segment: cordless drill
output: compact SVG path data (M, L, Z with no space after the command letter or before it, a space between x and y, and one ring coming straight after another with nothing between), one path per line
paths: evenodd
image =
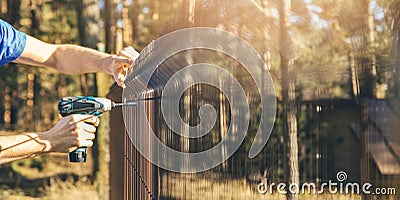
M122 103L116 103L107 98L103 98L88 96L78 96L74 97L63 97L58 104L58 108L60 115L64 117L69 115L76 114L80 114L91 115L99 117L101 116L103 112L109 111L113 108L119 106L135 106L138 104L135 101ZM69 153L68 158L70 162L86 162L87 147L78 147L77 149Z

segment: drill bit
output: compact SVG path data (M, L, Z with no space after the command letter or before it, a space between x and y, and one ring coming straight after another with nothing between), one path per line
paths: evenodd
M126 102L117 103L115 102L110 103L112 104L112 108L120 106L137 106L139 100L140 101L149 101L159 99L162 97L158 96L157 97L145 98L138 99Z
M112 107L125 106L137 106L137 101L133 101L129 102L124 102L118 103L112 102Z

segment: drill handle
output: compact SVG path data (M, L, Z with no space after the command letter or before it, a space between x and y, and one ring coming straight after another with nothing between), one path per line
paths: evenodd
M69 162L86 162L87 151L87 147L78 147L77 149L71 152L69 152L68 157Z
M58 107L59 112L63 117L74 114L82 114L91 115L99 117L101 116L103 112L108 111L112 109L112 104L111 100L105 98L101 98L89 96L78 96L76 97L65 97L60 100ZM77 149L69 153L68 158L70 162L86 162L87 151L87 147L78 147Z

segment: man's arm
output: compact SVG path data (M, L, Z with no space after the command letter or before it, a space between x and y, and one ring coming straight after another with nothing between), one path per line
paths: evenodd
M1 164L25 158L33 157L42 153L49 152L49 142L41 139L41 133L25 133L23 134L7 136L0 136L0 164Z
M75 45L61 45L49 44L27 35L26 44L25 48L21 55L14 62L36 66L49 67L61 72L68 74L80 74L94 72L104 72L112 75L119 86L124 87L124 81L126 77L128 69L133 66L134 60L140 55L131 47L125 48L117 56L104 53L91 49Z
M55 127L48 131L37 133L27 133L9 136L0 136L0 164L34 156L44 153L53 152L67 153L74 150L79 146L85 146L89 147L93 145L92 141L95 137L94 133L99 122L98 118L94 116L80 115L70 115L72 116L65 117L60 120Z

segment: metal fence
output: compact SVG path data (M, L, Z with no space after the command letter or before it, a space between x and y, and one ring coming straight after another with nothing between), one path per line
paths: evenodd
M238 78L246 90L252 113L250 121L249 135L234 155L216 168L196 174L183 174L167 171L154 166L139 153L129 137L139 137L134 139L147 147L155 156L159 151L152 146L152 142L146 135L150 134L147 122L139 117L137 108L130 108L129 114L132 121L124 122L121 109L112 110L111 118L111 199L199 199L199 197L216 198L219 193L230 192L229 198L241 199L243 190L249 190L249 199L257 199L256 185L265 179L276 182L285 182L287 177L285 159L286 154L284 138L281 131L282 118L277 116L276 126L268 143L260 155L252 159L247 158L249 147L253 140L259 121L260 111L259 98L253 83L247 78L246 73L237 61L224 55L207 50L183 51L164 61L153 75L146 90L137 95L142 99L150 99L139 103L139 107L144 105L150 126L157 136L159 140L169 147L182 152L200 152L206 150L221 141L225 136L231 114L226 97L218 89L208 85L196 85L188 89L180 98L180 113L183 121L191 125L199 124L198 112L201 105L208 104L215 108L218 117L214 127L206 136L196 139L185 138L177 135L167 126L160 110L160 96L166 82L173 74L189 64L200 62L215 63L223 66ZM347 100L338 101L314 101L304 102L298 105L299 115L299 147L300 181L305 182L312 182L319 183L334 179L339 169L348 169L351 180L359 181L359 164L351 163L359 157L359 151L350 150L356 142L355 137L350 138L350 122L358 123L360 118L353 114L359 112L354 102ZM136 65L137 72L127 79L127 85L131 81L142 80L141 75L149 73L145 67L148 59L155 55L151 48L157 48L153 45L149 45L143 52ZM117 102L122 101L122 91L114 86L108 97ZM340 157L346 150L349 156L344 159ZM218 183L220 189L214 190L212 185ZM129 136L125 128L135 132ZM333 129L343 130L339 133L332 132ZM340 117L344 120L333 120ZM139 81L135 84L144 84ZM341 163L335 164L338 159ZM346 144L339 140L345 140ZM279 103L278 112L281 108Z
M219 166L201 173L183 174L167 171L154 166L137 151L130 137L140 137L134 139L143 145L152 143L146 135L149 130L145 121L139 118L137 109L132 107L130 118L134 120L124 124L122 109L116 109L111 112L111 165L110 169L111 185L110 199L186 199L259 199L260 195L256 192L257 184L267 178L272 182L278 183L287 181L286 146L282 129L282 105L278 102L277 118L272 134L266 146L258 156L252 159L247 158L249 148L253 140L259 117L259 94L255 93L254 83L248 79L242 66L230 57L207 50L182 51L164 61L154 74L147 89L138 94L142 98L151 100L139 103L145 107L150 127L164 144L178 151L189 152L199 152L210 148L219 142L225 135L231 114L226 97L216 88L205 85L197 85L190 88L181 96L179 109L182 120L191 125L199 123L198 111L201 105L210 104L215 108L218 117L214 127L207 136L196 139L183 138L171 131L165 123L160 108L160 96L167 80L177 71L190 64L199 63L208 63L223 66L238 78L246 90L252 112L250 122L249 135L233 156ZM356 101L348 99L322 100L324 95L317 96L309 101L298 102L297 107L299 150L299 166L300 182L316 183L317 186L330 180L337 180L336 174L341 171L347 172L347 181L361 183L370 182L378 186L400 187L399 169L400 157L398 147L400 143L397 125L400 121L399 109L395 100L377 101ZM233 23L239 17L228 14L232 9L247 10L254 10L248 2L234 3L230 1L218 1L218 6L226 9L213 9L209 6L205 9L201 9L201 3L191 10L184 4L182 9L166 28L165 33L182 28L194 26L223 26L229 31L235 32L238 25ZM252 23L241 24L241 29L236 34L247 35L256 29L260 32L267 27L257 12L237 12L244 13L243 19ZM147 73L143 65L157 55L153 53L153 48L160 48L152 43L142 53L135 66L138 72L128 78L128 81L140 80L140 73ZM107 97L117 102L122 101L122 90L114 86ZM265 41L263 37L256 33L253 40L249 40L258 51L266 50L256 41ZM226 11L222 19L215 13L204 18L205 13ZM158 150L151 146L147 145L148 151L157 154ZM126 129L135 130L137 134L129 136ZM379 196L364 196L364 198L380 199ZM275 199L275 196L261 196L268 199ZM317 79L321 77L308 77Z
M304 121L299 129L299 156L300 182L316 183L317 186L330 180L336 180L338 171L343 171L347 173L347 182L370 183L377 187L391 187L395 188L400 186L398 144L398 129L392 127L399 123L399 118L387 113L392 111L387 101L370 101L365 104L367 113L362 112L362 105L358 105L350 100L330 100L326 101L307 101L298 105L299 119ZM284 173L286 152L284 146L283 136L279 131L279 119L270 140L260 156L253 159L247 157L246 141L233 156L221 165L211 170L194 174L181 174L160 169L141 156L132 143L125 129L120 108L111 112L111 195L110 199L198 199L202 197L210 199L229 191L231 199L242 199L241 195L248 190L254 192L245 197L249 199L260 199L260 195L255 192L258 184L266 178L272 182L285 182L286 177ZM155 100L147 103L151 125L162 141L178 150L188 150L192 152L204 150L207 146L201 144L201 141L189 141L175 136L173 132L167 130L159 120L159 113L155 107L159 102ZM121 100L121 89L114 88L108 97L116 101ZM379 199L384 197L368 195L364 199ZM366 127L361 119L368 117ZM147 143L146 138L142 138L143 143ZM221 123L217 122L219 130ZM189 110L196 110L195 106Z

